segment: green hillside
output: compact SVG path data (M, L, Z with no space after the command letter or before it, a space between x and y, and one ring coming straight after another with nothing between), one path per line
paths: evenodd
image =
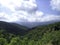
M10 33L17 34L24 35L28 29L27 27L14 23L9 23L1 21L0 22L0 29L6 30L9 34Z
M3 23L3 22L0 22L0 45L60 45L60 22L56 22L57 23L49 24L49 25L38 26L31 29L29 29L25 27L24 26L18 25L17 24L10 24L10 23L6 23L6 22ZM8 26L6 27L6 25ZM16 34L16 33L18 33ZM7 25L8 24L8 25ZM21 28L22 27L22 28ZM24 28L23 27L24 27ZM17 30L17 31L16 31Z

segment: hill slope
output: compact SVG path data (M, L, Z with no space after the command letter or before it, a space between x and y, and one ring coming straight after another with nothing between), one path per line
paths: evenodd
M17 24L13 24L4 22L0 22L0 45L60 45L60 22L59 22L52 24L40 26L35 27L29 30L29 29L25 27L24 29L24 27L22 28L23 27L19 25L19 27ZM16 34L17 34L17 35L16 36Z
M11 33L17 34L21 34L21 36L23 32L24 34L28 29L28 28L18 24L13 23L9 23L1 21L0 22L0 29L3 29Z
M56 23L46 25L38 26L35 27L30 30L26 36L28 36L30 38L35 37L32 39L36 38L34 39L38 39L42 37L43 34L44 36L44 33L49 32L55 31L59 31L60 29L60 22L56 22Z

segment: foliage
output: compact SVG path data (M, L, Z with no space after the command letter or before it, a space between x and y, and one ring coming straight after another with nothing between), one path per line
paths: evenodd
M13 31L11 29L12 33L10 32L7 32L9 31L5 29L0 27L0 45L60 45L60 23L54 23L56 24L51 24L42 26L38 26L31 29L32 30L27 31L27 34L23 35L22 36L18 31L17 34L15 34L17 32ZM23 33L22 34L25 32L23 30ZM15 32L14 34L13 32Z

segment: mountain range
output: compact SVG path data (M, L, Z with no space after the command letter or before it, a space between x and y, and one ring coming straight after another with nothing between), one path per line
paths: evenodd
M57 22L44 25L39 25L32 28L31 28L14 23L11 23L0 21L0 45L6 45L4 44L9 45L60 45L60 22Z
M14 33L14 34L21 34L24 35L26 32L29 32L30 30L33 30L37 28L41 28L42 27L43 30L46 27L48 29L47 27L49 27L51 29L51 28L56 28L58 30L58 28L60 29L60 27L57 26L60 26L60 22L56 22L51 24L48 23L46 24L44 23L44 25L40 25L30 28L26 26L22 26L23 25L17 24L17 23L8 23L8 22L0 21L0 29L4 29L4 30L7 30L8 32ZM55 25L57 25L55 26ZM56 27L57 27L57 28ZM23 34L22 33L23 33Z
M11 33L18 34L16 33L20 34L24 33L29 29L26 27L15 23L11 23L0 21L0 29L2 29L6 30Z

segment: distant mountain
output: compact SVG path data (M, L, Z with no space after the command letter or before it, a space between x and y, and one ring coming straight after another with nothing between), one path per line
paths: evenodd
M2 29L6 30L11 33L18 34L22 34L23 33L24 34L28 29L28 28L21 25L15 23L11 23L0 21L0 29Z
M60 21L49 21L47 22L15 22L18 24L25 26L29 28L33 28L33 27L45 25L52 24Z

